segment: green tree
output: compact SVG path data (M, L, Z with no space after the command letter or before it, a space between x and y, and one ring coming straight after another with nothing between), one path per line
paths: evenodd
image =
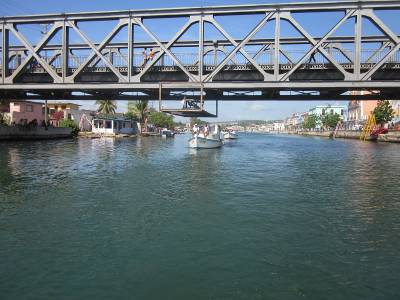
M165 127L170 129L174 127L173 116L162 112L151 112L149 115L149 121L155 125L157 127Z
M327 128L331 129L336 128L337 125L341 119L341 117L339 114L335 113L336 114L328 114L321 118L323 119L321 120L324 127Z
M311 114L305 118L305 119L302 125L303 128L306 129L314 129L316 127L319 120L319 117L317 115Z
M140 121L141 128L143 131L143 127L147 127L147 125L148 117L151 111L149 107L149 101L145 100L140 100L136 101L129 101L128 104L128 111L127 115L132 118L136 118Z
M59 127L65 127L70 128L72 129L72 133L73 135L77 135L79 131L79 127L78 126L73 120L65 119L61 121Z
M112 100L97 100L96 103L99 107L98 108L98 112L104 114L115 114L117 107L116 101Z
M389 122L394 118L395 114L395 112L390 103L388 100L382 100L380 101L379 101L377 106L374 110L373 113L374 113L377 124L381 124L382 125Z
M190 124L192 127L195 123L196 124L200 126L204 125L208 122L202 120L198 118L190 118Z
M6 123L6 119L5 114L0 111L0 124ZM8 106L10 101L11 100L0 99L0 106Z

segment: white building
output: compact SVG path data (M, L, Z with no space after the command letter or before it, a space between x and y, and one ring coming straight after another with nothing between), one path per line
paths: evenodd
M285 122L281 121L283 122L274 122L273 125L273 130L277 132L280 132L285 131Z
M122 134L136 134L139 127L135 121L123 119L113 118L94 118L92 121L92 133L111 135Z

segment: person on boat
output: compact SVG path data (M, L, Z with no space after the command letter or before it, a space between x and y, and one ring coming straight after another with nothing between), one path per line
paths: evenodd
M199 128L197 124L194 124L192 131L193 131L193 135L198 135L199 131Z
M207 137L209 133L209 127L207 123L204 127L204 131L203 129L204 133L204 137Z

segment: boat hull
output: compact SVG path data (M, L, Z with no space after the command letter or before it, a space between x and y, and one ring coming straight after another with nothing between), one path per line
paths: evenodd
M238 138L236 134L234 133L233 133L227 132L229 133L225 133L223 137L225 138L223 139L236 139Z
M190 148L201 149L207 149L220 148L223 144L221 140L219 139L214 139L199 137L194 137L189 140L189 146Z

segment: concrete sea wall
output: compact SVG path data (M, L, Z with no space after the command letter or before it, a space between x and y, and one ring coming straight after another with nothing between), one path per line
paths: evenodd
M396 143L400 143L400 132L390 132L387 134L383 135L379 135L378 137L378 141L381 142L387 142Z
M294 132L287 132L290 134L294 134L304 136L314 136L330 138L332 136L332 132L326 131L298 131ZM381 142L387 142L400 143L400 132L389 132L388 134L380 135L379 134L378 141ZM358 131L338 131L336 137L337 138L356 139L360 139L362 132Z
M32 140L55 139L68 138L72 137L72 128L59 128L49 127L47 131L44 127L40 127L30 128L19 126L6 126L0 125L0 141L13 140Z
M304 131L299 131L291 134L296 134L306 136L313 136L326 137L328 138L332 136L332 132L326 131L308 131L310 132ZM357 139L361 139L360 138L362 132L356 131L338 131L336 137L337 138Z

